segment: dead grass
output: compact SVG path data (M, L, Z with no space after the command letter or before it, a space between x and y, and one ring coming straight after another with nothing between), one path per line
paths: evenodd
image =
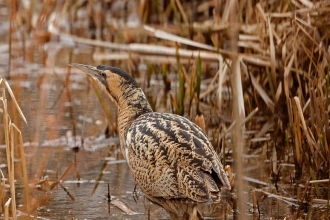
M328 191L327 195L318 193L317 189L321 180L330 178L330 162L329 93L330 83L329 72L330 54L329 50L330 34L330 5L328 1L288 1L284 0L268 1L185 1L181 0L161 1L139 1L137 13L142 22L134 27L127 25L131 11L127 11L128 6L116 11L111 10L111 3L103 2L65 1L64 5L56 1L49 0L37 5L31 4L29 8L19 7L19 14L15 9L16 1L12 1L11 7L9 47L11 72L16 70L17 58L22 57L29 62L34 62L33 50L39 51L41 62L51 69L58 65L64 66L69 62L78 60L86 64L101 63L123 67L135 76L139 70L139 63L150 64L149 77L161 73L167 89L173 85L167 97L172 97L166 108L187 116L191 119L200 113L206 115L203 105L211 106L219 119L229 118L229 122L217 127L223 129L224 133L215 135L214 142L219 141L215 146L221 147L223 157L232 157L240 163L234 165L233 170L240 178L248 174L240 173L246 161L242 156L261 149L265 155L263 140L271 138L271 156L265 156L273 162L269 176L281 176L282 163L294 163L296 172L292 174L294 183L308 183L305 188L312 187L318 198L327 201L329 210L330 184L327 185ZM47 50L41 46L56 41L68 47L73 45L94 47L93 57L79 58L73 57L65 61L56 61L57 53L55 47ZM4 122L7 126L6 143L14 142L8 134L21 135L18 128L11 123L3 107ZM115 134L116 126L114 118L105 107L103 98L98 95L102 107L110 122L111 129ZM201 124L206 123L206 130L212 139L211 124L212 118L205 117ZM41 102L45 104L49 94L49 90L42 92ZM170 84L169 73L179 73L178 78ZM61 100L71 100L69 89ZM37 15L37 23L32 23L32 14ZM69 87L69 71L64 84ZM21 41L24 45L23 49L16 47ZM46 74L42 82L51 81ZM257 205L256 197L253 193L253 205ZM40 115L45 110L45 106L41 106ZM44 122L40 118L37 127ZM243 183L241 191L247 191ZM23 37L18 37L17 32L21 32ZM239 155L235 149L240 146ZM12 196L11 205L16 200ZM78 17L83 12L86 16ZM14 141L21 142L21 137ZM275 178L275 186L279 178ZM36 135L36 141L41 138ZM6 150L11 153L11 147ZM256 129L255 133L248 132Z

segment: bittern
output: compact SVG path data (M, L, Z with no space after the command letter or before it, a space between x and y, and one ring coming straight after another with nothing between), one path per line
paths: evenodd
M210 203L219 199L221 187L230 189L231 187L219 157L203 131L195 124L183 117L175 114L153 112L153 111L144 93L132 76L119 68L101 65L96 67L79 64L69 64L75 67L91 76L99 86L118 107L118 125L120 144L122 153L127 162L135 181L147 198L154 202L159 204L169 211L171 210L169 201L182 200L198 203Z

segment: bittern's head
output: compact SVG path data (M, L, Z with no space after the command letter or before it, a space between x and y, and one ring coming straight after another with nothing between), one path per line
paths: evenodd
M73 63L69 66L75 67L91 76L95 81L110 97L113 101L119 104L121 98L126 98L124 97L132 93L136 89L141 90L137 83L132 76L131 76L126 72L116 67L98 65L97 67L86 65Z

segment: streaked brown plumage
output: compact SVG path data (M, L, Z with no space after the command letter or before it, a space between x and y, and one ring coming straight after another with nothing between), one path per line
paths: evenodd
M219 158L203 131L196 125L185 118L174 114L162 113L153 112L143 92L136 82L129 74L122 70L115 67L103 66L96 67L79 64L71 64L71 65L92 76L99 85L118 106L118 124L121 150L130 168L132 174L137 184L149 199L165 207L165 209L170 210L167 200L184 200L201 203L210 202L219 199L219 194L222 186L230 190L230 185Z

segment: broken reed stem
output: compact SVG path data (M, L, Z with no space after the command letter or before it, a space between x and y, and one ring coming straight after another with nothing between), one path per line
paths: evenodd
M321 180L313 180L309 181L310 184L317 183L330 183L329 179L323 179Z
M4 84L15 106L21 117L27 125L27 121L22 111L19 106L15 97L7 81L3 79Z
M24 151L23 144L22 134L20 130L19 130L15 124L12 124L14 128L15 128L19 135L19 150L21 158L21 162L23 174L23 178L25 191L25 197L27 208L27 213L29 217L30 215L30 198L29 200L30 192L28 182L28 178L26 168L26 163Z
M9 206L12 199L10 197L5 204L5 217L4 215L5 218L3 219L8 220L9 218Z

